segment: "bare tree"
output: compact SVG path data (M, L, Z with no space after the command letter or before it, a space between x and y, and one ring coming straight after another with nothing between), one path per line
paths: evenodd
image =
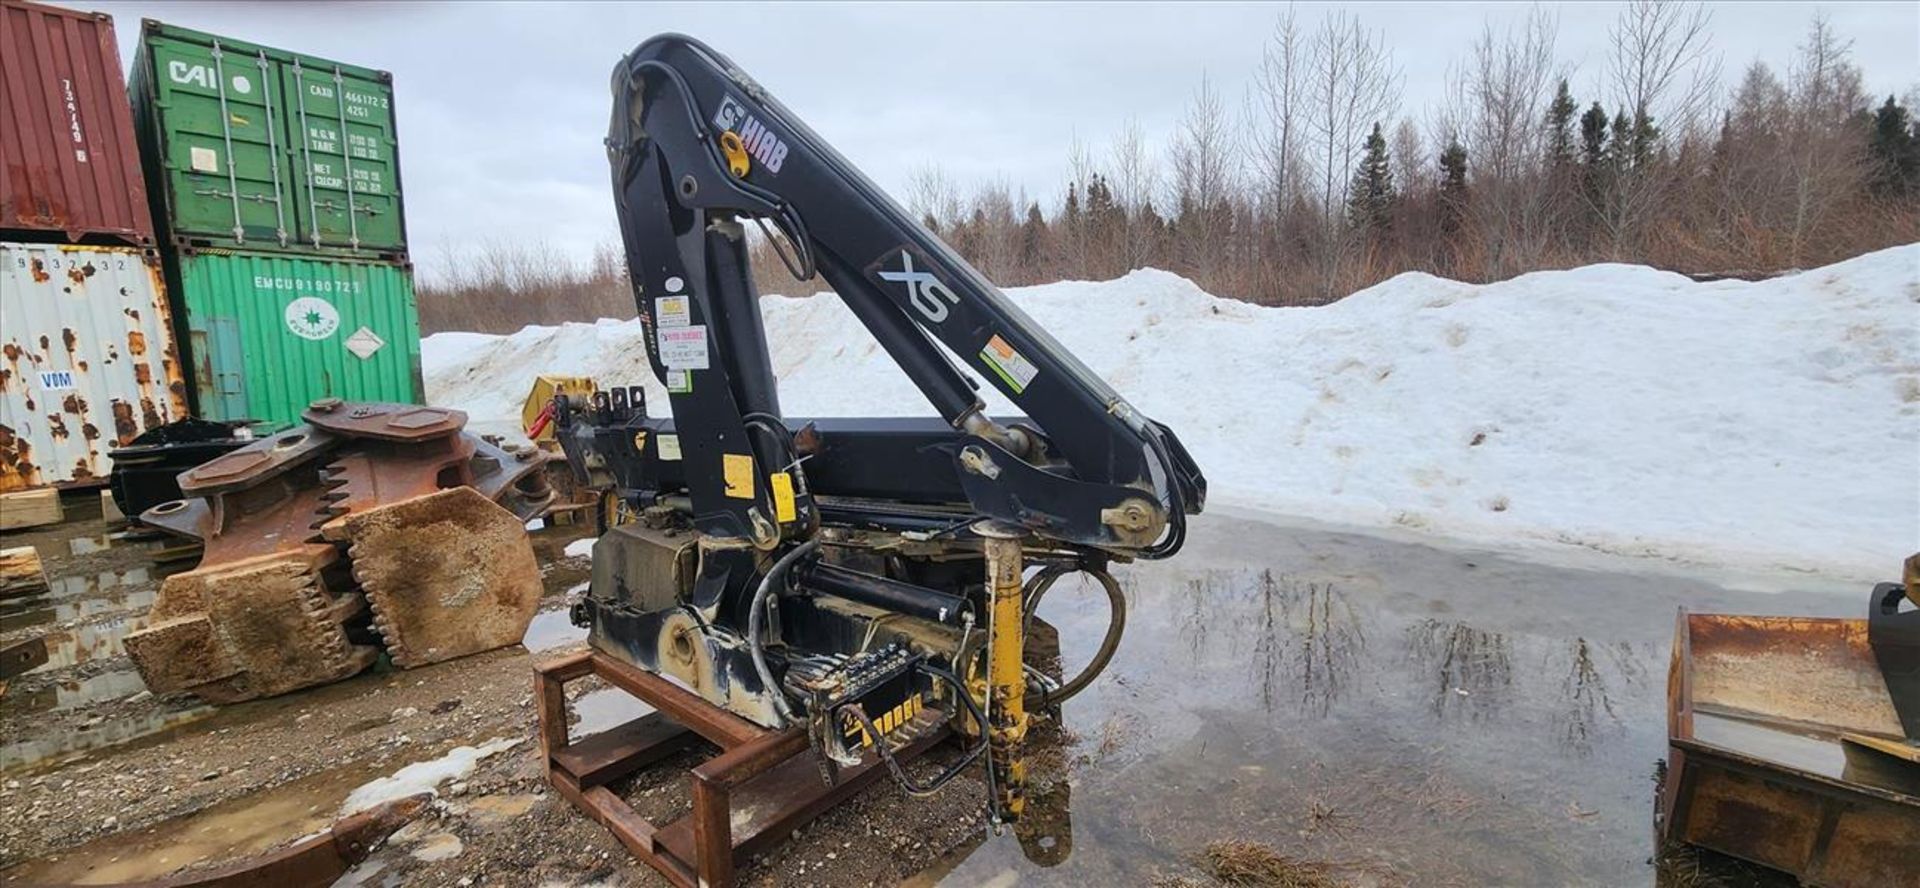
M1238 167L1232 127L1222 100L1205 74L1181 119L1168 152L1172 170L1170 201L1175 220L1180 259L1204 282L1210 281L1224 253L1225 237L1231 226L1231 208L1228 202L1237 180Z
M1520 25L1498 34L1488 23L1473 46L1467 64L1454 71L1450 114L1473 162L1474 199L1469 209L1490 265L1486 273L1502 275L1537 266L1548 242L1550 202L1549 181L1542 173L1545 150L1545 113L1555 82L1553 51L1558 23L1548 11L1536 6Z
M1290 6L1281 17L1263 49L1261 61L1254 75L1255 106L1253 112L1257 145L1257 167L1262 200L1276 214L1289 205L1303 178L1300 168L1305 78L1304 46L1293 10Z
M1129 117L1110 148L1111 181L1114 197L1123 212L1121 239L1121 258L1127 271L1147 263L1152 233L1144 228L1145 210L1158 186L1159 170L1146 145L1145 138L1137 119Z
M1786 167L1791 189L1790 263L1802 263L1807 239L1838 203L1858 193L1867 171L1863 140L1853 137L1847 122L1867 105L1859 70L1850 61L1851 42L1840 39L1823 13L1816 16L1789 78L1790 109L1785 140L1792 152Z
M959 221L962 205L958 187L938 164L929 164L915 169L910 175L908 189L908 207L918 221L935 223L931 227L938 229Z
M1673 136L1697 134L1704 117L1711 110L1720 62L1710 51L1710 14L1701 3L1664 2L1660 0L1633 0L1609 30L1611 49L1609 75L1617 106L1633 116L1648 118Z
M1311 109L1307 132L1318 167L1322 242L1320 280L1323 296L1332 296L1350 247L1345 212L1353 166L1360 147L1373 125L1393 116L1400 79L1382 35L1367 32L1353 14L1342 12L1324 18L1309 47L1307 95Z
M1617 113L1613 137L1613 162L1606 187L1594 193L1596 216L1609 239L1613 259L1625 259L1634 252L1650 218L1657 214L1662 196L1673 190L1672 167L1659 163L1664 144L1686 144L1704 138L1703 121L1712 104L1720 64L1711 51L1709 32L1711 16L1701 4L1633 0L1610 28L1609 78Z

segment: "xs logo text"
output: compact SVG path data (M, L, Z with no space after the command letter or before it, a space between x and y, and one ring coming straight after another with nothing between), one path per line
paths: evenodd
M883 280L907 283L909 298L914 307L931 322L942 323L949 315L949 304L958 304L958 297L929 271L920 271L915 269L912 253L901 250L902 268L898 271L881 271L877 273Z

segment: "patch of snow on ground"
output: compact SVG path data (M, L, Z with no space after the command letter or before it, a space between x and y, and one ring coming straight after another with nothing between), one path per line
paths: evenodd
M386 802L425 792L437 795L437 786L447 781L463 778L472 772L480 760L518 745L522 738L497 738L478 747L466 746L456 747L440 758L409 764L388 777L377 778L353 790L343 804L339 817L370 809Z
M1915 319L1920 296L1920 246L1911 244L1768 282L1700 282L1640 266L1596 265L1477 286L1409 272L1322 308L1267 308L1213 297L1176 274L1146 269L1108 282L1065 282L1005 292L1137 408L1174 428L1208 477L1214 502L1329 521L1405 528L1480 542L1564 544L1632 555L1863 578L1883 577L1920 539L1920 345ZM422 344L429 401L466 410L478 420L514 421L534 372L594 376L604 384L643 382L655 413L666 414L667 398L649 371L638 321L526 328L510 336L440 333ZM794 416L928 414L926 402L836 297L762 300L785 412ZM1006 398L991 392L990 410L1014 413Z
M569 542L563 550L563 555L570 558L575 557L586 557L591 558L593 546L598 538L588 537Z

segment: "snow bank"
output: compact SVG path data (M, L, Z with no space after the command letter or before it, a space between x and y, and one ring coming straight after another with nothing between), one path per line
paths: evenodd
M1211 296L1177 275L1146 269L1109 282L1066 282L1006 292L1138 408L1175 428L1211 481L1214 501L1337 522L1402 527L1482 542L1544 541L1649 557L1867 578L1885 576L1920 540L1920 245L1910 245L1766 282L1700 282L1639 266L1598 265L1476 286L1409 272L1323 308L1263 308ZM658 410L667 402L648 372L639 323L603 321L494 336L452 333L427 338L422 351L429 399L495 423L513 422L534 372L592 375L606 383L644 381ZM929 414L924 400L836 298L763 299L784 409L791 415Z

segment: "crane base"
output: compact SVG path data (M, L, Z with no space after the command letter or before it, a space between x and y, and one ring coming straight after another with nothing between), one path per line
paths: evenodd
M833 785L824 783L801 727L770 731L715 706L663 678L591 650L539 663L535 668L535 695L539 708L539 737L548 780L565 799L606 827L633 854L678 886L732 886L739 861L763 850L886 773L885 765L871 752L857 766L841 768ZM691 769L691 813L664 825L656 825L641 816L608 785L703 739L720 748L720 754ZM576 742L569 742L564 684L593 674L653 707L657 711ZM948 733L944 727L894 753L903 763L931 748Z

